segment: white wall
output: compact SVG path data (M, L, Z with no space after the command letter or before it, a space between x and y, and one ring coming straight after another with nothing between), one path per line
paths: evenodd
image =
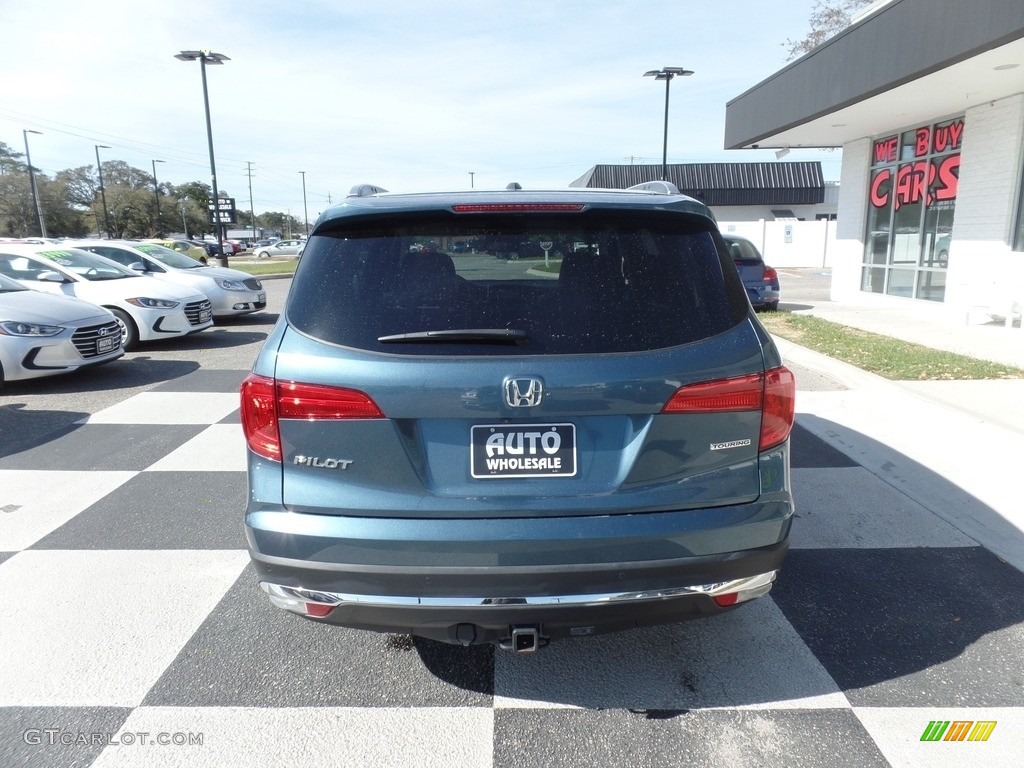
M966 111L957 199L951 240L946 300L947 304L976 304L1008 277L1020 272L1024 254L1011 251L1016 208L1020 192L1024 128L1024 95L1019 94Z
M835 246L836 221L767 221L762 219L758 221L747 221L719 222L719 228L723 233L741 236L751 240L761 252L767 264L777 268L821 268L830 267Z
M835 301L846 301L867 300L875 296L860 291L861 281L861 267L864 249L864 236L868 206L867 194L869 186L872 139L865 138L844 144L839 191L838 227L832 265L831 298Z

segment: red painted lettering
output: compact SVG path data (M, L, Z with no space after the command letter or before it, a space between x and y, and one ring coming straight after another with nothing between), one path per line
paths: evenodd
M884 208L889 204L890 194L890 186L892 173L890 169L884 169L875 174L871 181L870 196L870 201L873 206L877 208Z
M934 141L934 152L940 152L949 151L959 148L964 128L964 123L961 119L949 124L949 125L937 128L935 132Z
M874 142L874 163L877 164L887 162L894 162L897 158L898 137L895 136Z
M903 205L919 203L923 200L932 171L931 164L926 161L919 161L914 163L902 165L898 170L896 182L895 208L897 212Z
M916 130L915 156L920 157L928 154L930 143L931 132L929 127L921 127Z
M956 154L942 159L938 165L937 174L938 184L933 190L930 196L930 202L954 200L957 196L960 155Z

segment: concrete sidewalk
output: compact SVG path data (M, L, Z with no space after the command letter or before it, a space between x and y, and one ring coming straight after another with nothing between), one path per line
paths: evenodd
M893 382L787 341L775 339L785 361L827 377L841 386L797 392L798 421L802 426L839 449L877 476L1024 572L1024 494L1016 482L1016 461L1024 459L1024 380ZM1024 332L1017 328L928 325L912 310L902 311L855 308L824 302L800 311L847 325L977 357L1024 366Z

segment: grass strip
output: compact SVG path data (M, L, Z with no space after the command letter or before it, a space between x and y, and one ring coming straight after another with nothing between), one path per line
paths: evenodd
M770 333L816 351L892 380L963 380L1024 378L1024 370L1015 367L940 350L845 326L812 316L783 312L759 313L759 318Z
M298 260L274 261L247 263L237 263L229 258L229 266L234 269L256 276L275 274L293 274L299 262Z

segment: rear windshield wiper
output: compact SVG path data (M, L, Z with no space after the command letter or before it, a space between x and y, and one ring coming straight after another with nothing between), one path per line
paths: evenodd
M524 345L530 342L529 336L526 331L518 329L502 329L469 329L422 331L389 335L378 337L378 342L385 343L479 343Z

